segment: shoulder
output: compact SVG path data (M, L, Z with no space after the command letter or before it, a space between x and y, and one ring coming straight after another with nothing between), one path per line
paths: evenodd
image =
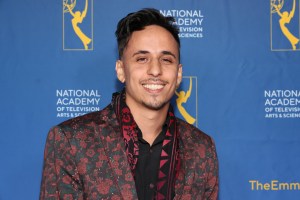
M57 126L64 127L68 127L70 126L74 128L82 126L87 126L92 123L100 124L104 123L108 123L110 118L114 115L114 112L110 104L103 109L102 110L93 112L67 120L57 125Z
M213 138L205 133L194 126L189 124L181 119L177 119L177 127L179 134L179 146L180 152L185 156L182 156L186 163L197 163L200 168L201 168L202 164L200 163L207 163L210 167L208 168L213 168L212 166L216 167L217 169L218 162L215 144Z
M179 134L180 140L185 144L191 147L195 147L200 145L200 146L204 145L205 147L209 148L214 146L214 142L211 136L210 136L202 131L196 127L186 122L181 119L177 118L177 127Z
M113 110L111 105L106 106L103 110L90 113L77 117L67 120L51 128L50 132L53 132L60 135L64 135L65 137L69 139L74 138L79 139L86 140L89 138L94 138L97 131L94 129L98 129L101 127L105 127L112 126L116 125L117 121Z

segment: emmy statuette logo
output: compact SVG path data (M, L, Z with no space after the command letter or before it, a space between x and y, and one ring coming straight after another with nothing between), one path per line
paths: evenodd
M63 50L93 50L93 26L92 22L93 14L93 7L92 0L63 0Z
M292 51L299 50L299 12L299 0L270 0L271 12L271 49L279 51L291 50Z
M176 97L176 105L179 112L183 119L186 121L190 124L197 126L197 78L195 77L183 77L183 82L182 87L181 87L175 91Z

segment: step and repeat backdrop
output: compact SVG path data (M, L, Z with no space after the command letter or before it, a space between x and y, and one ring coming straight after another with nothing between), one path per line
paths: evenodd
M52 1L40 0L26 0L20 1L0 0L0 77L1 95L0 114L1 118L0 157L0 200L29 200L38 199L42 168L44 147L48 130L53 126L67 119L102 109L110 102L112 93L123 88L116 78L114 69L117 56L117 47L114 34L117 22L128 13L147 7L158 8L163 15L175 17L180 30L182 46L181 51L184 75L182 85L177 91L172 102L179 117L189 122L213 137L216 143L220 166L220 200L290 200L299 199L300 193L300 25L300 0L257 0L251 1L229 0L224 1L208 0L59 0Z

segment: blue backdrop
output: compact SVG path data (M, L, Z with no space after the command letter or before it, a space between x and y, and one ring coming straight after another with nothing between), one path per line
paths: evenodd
M88 112L101 109L109 103L113 92L122 88L116 78L114 69L117 56L117 50L114 32L118 20L130 12L146 7L155 7L165 15L173 15L180 28L182 45L181 51L184 74L183 82L173 101L177 115L195 125L215 139L220 165L220 200L248 200L252 199L277 200L290 200L299 199L300 192L300 76L299 40L300 36L300 0L280 0L250 1L228 0L224 1L208 0L113 0L109 1L97 0L58 0L54 1L38 0L26 0L20 1L0 0L0 72L1 100L0 109L1 120L0 159L0 200L38 199L42 168L44 147L47 133L50 127L70 118ZM78 11L86 14L81 23L76 23L76 15ZM183 102L183 96L179 97L184 90L188 101Z

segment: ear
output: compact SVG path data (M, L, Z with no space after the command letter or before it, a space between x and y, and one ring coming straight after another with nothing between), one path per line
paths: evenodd
M178 66L178 70L177 74L178 72L177 77L176 88L178 88L182 80L182 64L179 64Z
M125 81L124 66L123 62L120 60L118 60L117 59L115 68L117 76L120 82L124 83Z

